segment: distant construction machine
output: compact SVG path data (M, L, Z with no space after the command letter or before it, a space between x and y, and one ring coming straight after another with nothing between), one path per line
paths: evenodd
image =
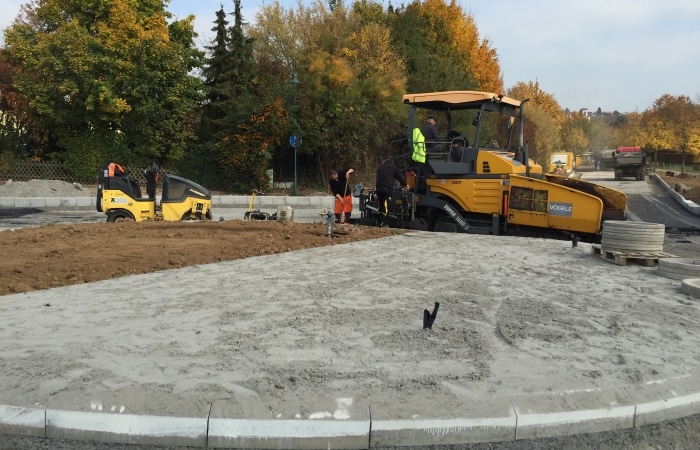
M550 164L548 172L560 175L571 176L574 172L577 166L577 162L576 157L573 152L554 152L550 158Z
M141 189L138 181L134 178L127 176L122 166L113 162L106 162L98 175L96 207L98 212L104 212L107 216L107 222L159 220L171 221L192 220L212 220L211 208L212 204L212 199L210 191L194 182L171 174L165 174L163 180L162 195L159 202L156 197L156 189L160 173L159 167L155 164L145 172L147 184L147 197L142 197Z
M404 165L409 189L394 188L391 193L386 224L393 227L432 231L492 234L521 234L534 236L567 238L599 242L603 220L624 220L627 201L625 194L616 190L581 180L543 172L542 166L529 158L528 146L523 144L524 106L528 99L519 101L500 94L472 91L449 91L404 95L403 100L409 107L405 151L412 155L411 161ZM360 195L361 224L373 225L378 217L377 192L371 189ZM438 117L439 131L446 137L438 142L425 142L419 127L429 115ZM500 149L496 138L501 138L505 145Z
M620 181L625 177L634 177L636 181L643 181L645 178L646 160L646 156L639 146L631 146L626 147L620 146L612 154L614 163L613 167L616 180Z

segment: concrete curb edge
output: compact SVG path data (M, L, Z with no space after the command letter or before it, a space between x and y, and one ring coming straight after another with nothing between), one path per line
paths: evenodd
M331 419L247 419L219 417L210 409L205 417L183 417L125 414L110 412L60 410L49 407L24 407L0 405L0 433L55 439L91 440L118 443L229 448L353 448L359 449L411 445L444 445L498 442L608 431L658 423L700 413L700 373L674 378L607 389L592 389L573 392L551 392L471 400L466 405L491 405L485 416L477 415L482 409L452 413L457 417L445 417L410 419L395 419L393 410L373 412L371 404L367 412L338 420ZM494 413L494 404L500 412Z

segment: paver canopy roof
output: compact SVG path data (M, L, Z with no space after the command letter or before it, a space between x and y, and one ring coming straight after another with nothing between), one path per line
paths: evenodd
M516 108L520 106L520 101L494 93L474 91L448 91L444 92L440 92L413 94L407 94L403 96L403 103L417 105L433 109L449 109L453 110L464 109L472 109L487 101L500 102Z

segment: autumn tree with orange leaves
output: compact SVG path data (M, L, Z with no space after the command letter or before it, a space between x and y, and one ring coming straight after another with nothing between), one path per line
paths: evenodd
M264 189L269 183L269 178L267 174L269 151L273 145L279 143L281 132L270 131L270 124L276 123L279 117L283 117L287 114L279 98L275 102L266 104L259 113L255 113L237 125L235 130L230 130L214 145L218 154L224 171L228 177L227 189L234 192L248 192L252 189ZM278 131L284 127L277 127Z
M392 47L390 30L386 22L386 15L381 5L361 1L348 9L341 1L332 5L314 3L310 8L300 4L296 10L286 10L277 3L262 7L250 32L253 39L258 61L263 61L266 67L277 67L278 81L287 92L283 99L291 120L285 132L286 136L296 131L303 137L303 144L297 148L299 168L303 180L325 186L329 170L350 164L370 168L373 176L376 157L385 153L389 143L401 130L400 122L405 113L400 97L405 93L405 76L403 59ZM288 181L294 150L284 142L274 150L274 171ZM293 87L286 82L294 69L299 83ZM271 76L260 71L258 76L269 80Z

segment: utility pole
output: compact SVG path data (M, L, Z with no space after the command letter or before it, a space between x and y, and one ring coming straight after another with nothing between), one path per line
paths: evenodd
M296 64L294 61L292 75L289 81L294 87L294 101L292 117L293 125L293 132L290 138L290 144L294 149L294 188L293 193L295 197L297 194L297 147L301 145L301 136L298 135L297 130L296 116L297 100L296 102L297 94L297 86L299 82L296 71Z

